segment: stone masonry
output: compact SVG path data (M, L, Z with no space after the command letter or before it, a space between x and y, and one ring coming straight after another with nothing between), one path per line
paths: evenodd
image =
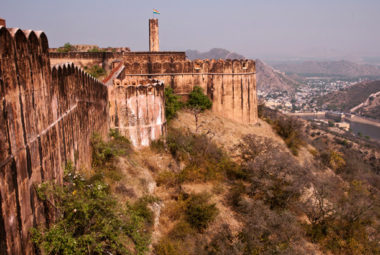
M158 19L150 19L149 22L149 48L150 52L158 52L159 50L159 34Z

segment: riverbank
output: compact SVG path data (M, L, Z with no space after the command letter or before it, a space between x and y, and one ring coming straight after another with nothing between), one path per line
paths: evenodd
M344 119L348 122L356 122L369 125L375 126L380 128L380 121L375 120L361 117L355 115L351 115L351 118L346 118Z

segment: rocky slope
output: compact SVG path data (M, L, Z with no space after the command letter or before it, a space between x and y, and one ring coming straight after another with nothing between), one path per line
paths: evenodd
M258 59L256 61L257 83L257 87L259 91L269 92L278 91L287 91L291 93L295 91L296 87L300 85L300 83L286 75L274 69L262 61Z
M372 112L376 108L378 100L376 96L371 100L369 97L373 94L380 91L380 81L373 81L371 82L364 82L353 85L341 91L338 91L328 94L317 99L319 105L327 108L332 110L336 110L345 112L349 112L353 108L367 101L367 99L372 101L373 99L373 104L369 104L363 105L357 109L362 108L362 113L367 112L366 108L368 108L368 112ZM379 117L378 114L374 113L369 115Z
M225 49L219 48L214 48L206 52L201 52L197 50L186 50L186 55L190 60L201 59L245 59L245 57L239 54L232 52L229 51Z
M315 61L295 62L291 62L275 64L273 66L277 69L287 73L295 73L304 76L331 76L354 77L380 77L380 67L366 64L362 65L347 61L341 60L343 61Z
M357 106L356 106L350 110L351 112L367 117L380 120L380 90L377 92L372 94L362 103Z

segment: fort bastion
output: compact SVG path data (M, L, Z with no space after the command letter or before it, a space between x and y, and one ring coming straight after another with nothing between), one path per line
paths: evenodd
M110 128L117 129L137 147L144 146L166 134L165 105L164 88L171 86L178 95L185 98L195 86L201 86L213 102L212 112L239 122L254 124L257 120L257 109L255 63L251 60L206 60L188 61L184 52L159 52L158 40L158 23L153 22L157 27L149 31L156 41L151 48L151 52L89 52L49 53L48 37L41 31L23 30L16 28L5 28L5 21L0 24L0 97L2 101L0 105L0 191L0 254L35 254L29 231L32 226L48 226L54 222L54 206L41 201L37 198L36 187L44 181L51 181L62 185L64 166L70 162L77 168L91 168L91 136L96 132L105 139ZM103 83L85 72L80 66L90 64L104 65L110 73Z

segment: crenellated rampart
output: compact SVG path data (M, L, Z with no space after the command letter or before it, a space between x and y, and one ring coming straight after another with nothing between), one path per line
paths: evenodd
M153 52L155 53L147 52L68 52L66 53L50 52L51 65L59 64L67 62L71 62L82 67L86 66L97 65L101 65L105 70L109 71L115 67L115 65L121 62L127 62L132 63L136 62L140 63L157 62L184 61L186 58L185 52Z
M258 118L257 113L256 76L255 62L252 60L200 60L190 61L186 61L144 63L136 62L134 63L124 62L125 67L124 72L119 78L127 80L130 84L138 84L143 80L151 78L157 79L163 81L166 86L171 86L176 94L186 97L192 90L194 86L201 86L213 102L213 112L228 118L244 123L256 123Z
M133 85L126 80L115 79L112 86L109 86L109 102L110 124L111 128L118 129L121 134L130 139L133 145L137 147L144 146L148 146L152 140L156 140L166 133L165 109L164 94L164 85L161 81L153 80L143 81L137 85Z
M0 254L33 254L34 252L30 237L29 228L39 225L49 225L53 219L54 215L50 206L38 200L35 187L43 181L52 180L58 183L62 182L63 168L66 162L71 161L78 167L89 167L91 160L90 138L93 132L98 132L105 136L108 130L108 117L107 104L108 100L107 87L103 84L72 64L66 64L50 68L47 37L43 32L17 29L7 29L0 26L0 96L1 100L0 109L0 141Z

